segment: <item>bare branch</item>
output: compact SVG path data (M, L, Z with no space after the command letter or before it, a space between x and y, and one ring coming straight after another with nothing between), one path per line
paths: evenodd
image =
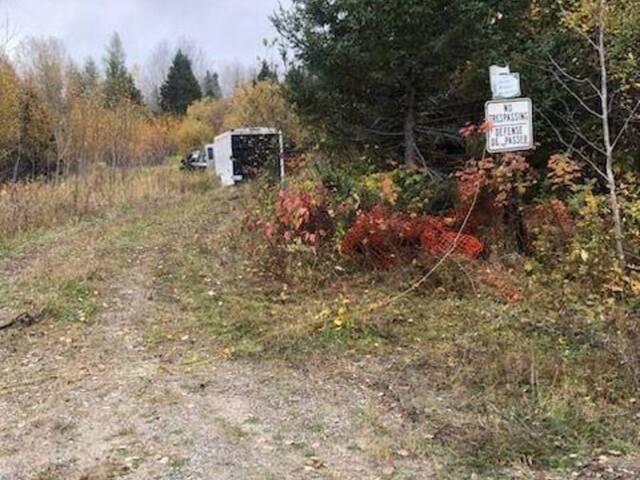
M553 75L556 80L569 94L575 98L578 102L586 111L600 119L602 119L603 115L601 112L598 112L587 105L583 98L574 91L558 74L554 72Z
M437 171L430 168L429 167L426 161L426 160L419 149L417 145L414 145L415 149L416 152L426 172L432 180L440 180L442 179L441 175Z
M438 129L431 128L424 126L418 126L415 130L421 133L432 135L436 135L446 137L455 140L460 140L460 136L453 133Z
M405 134L402 132L393 132L383 131L371 128L369 128L365 127L364 130L369 133L382 136L394 136L401 137Z
M589 86L600 96L600 91L598 88L590 79L586 78L581 79L572 75L565 69L559 64L556 61L551 55L547 55L549 59L554 66L557 70L559 72L567 78L577 83L581 84L585 84Z
M559 141L567 148L578 153L596 172L599 175L604 179L607 180L607 176L597 165L593 160L586 155L579 149L575 149L573 145L564 139L563 135L555 125L543 112L539 110L540 114L547 123L554 131Z
M617 145L622 138L623 135L627 129L631 121L635 114L640 108L640 101L638 101L630 113L625 122L622 128L616 137L612 145L612 149L615 149Z
M606 150L602 147L598 145L591 140L583 133L579 127L572 118L572 115L568 115L566 118L549 109L549 110L553 115L561 120L571 131L573 133L594 150L603 155L606 155Z

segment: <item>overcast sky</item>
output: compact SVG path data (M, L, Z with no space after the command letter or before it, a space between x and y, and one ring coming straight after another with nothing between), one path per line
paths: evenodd
M113 31L118 31L123 39L129 65L144 63L155 45L164 38L173 45L181 36L193 40L203 51L207 58L218 66L238 61L246 65L254 65L258 56L265 57L268 53L263 45L263 39L276 37L268 18L280 3L288 5L290 0L0 0L0 17L7 16L11 26L20 37L36 35L55 36L63 40L71 57L81 61L90 54L98 60L102 59L105 47Z

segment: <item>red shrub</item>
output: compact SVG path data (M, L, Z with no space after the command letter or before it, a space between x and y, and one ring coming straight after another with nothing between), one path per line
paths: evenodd
M467 217L469 217L464 230L465 233L478 234L480 227L485 227L492 232L501 225L503 214L503 207L496 205L495 196L486 186L486 179L484 174L480 171L471 172L467 171L462 175L458 175L457 196L457 201L455 205L455 225L461 226ZM477 196L477 198L474 207L474 200ZM496 236L490 235L491 239ZM478 188L481 189L478 195ZM469 211L473 208L470 215Z
M328 211L325 198L322 192L295 191L284 189L279 192L273 221L269 222L260 220L247 223L247 229L252 230L257 230L274 245L299 241L315 248L319 244L333 235L335 228L333 219Z

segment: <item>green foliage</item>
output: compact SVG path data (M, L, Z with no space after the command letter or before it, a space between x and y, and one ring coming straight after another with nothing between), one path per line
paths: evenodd
M454 182L446 178L434 178L424 170L413 168L399 168L386 172L379 172L374 165L366 166L361 163L359 168L355 162L344 162L337 166L326 160L320 160L315 163L315 169L325 188L332 193L332 204L350 203L357 209L368 210L378 205L390 207L400 212L421 214L438 214L452 209L455 197Z
M165 83L161 86L160 93L160 104L163 111L178 115L184 115L191 104L202 98L202 90L192 70L191 61L180 49L176 55L171 66Z
M259 72L256 78L256 82L269 81L278 82L278 76L277 71L274 66L269 64L264 58L261 63L261 67Z
M89 57L86 61L83 69L81 73L81 93L88 93L96 90L101 82L100 73L98 66L93 58Z
M126 57L121 39L118 33L114 33L109 44L104 62L105 62L105 75L104 92L106 105L113 108L119 103L123 101L129 101L141 105L143 100L142 94L135 84L133 78L126 68ZM93 75L93 67L89 67L89 76Z
M453 92L459 84L460 69L474 54L471 42L481 23L465 2L406 0L396 0L384 2L341 0L295 0L289 10L281 9L273 21L286 44L292 48L297 63L287 76L288 93L301 114L306 118L319 124L332 134L346 141L369 141L395 149L400 145L407 116L418 112L426 117L434 113L434 99L449 100L455 95L446 92Z
M577 186L567 200L568 208L566 215L556 210L549 220L556 228L542 228L531 232L535 237L532 247L532 259L527 261L527 268L532 278L546 285L565 283L572 285L573 295L582 298L600 298L604 300L611 300L625 296L632 301L640 297L640 275L635 271L622 272L612 252L614 238L612 229L609 196L599 193L593 182ZM629 252L640 251L640 204L637 193L639 186L630 174L626 176L630 183L623 183L623 191L621 201L624 212L625 229L626 235L625 242ZM637 261L637 257L632 256L631 262ZM557 229L562 223L566 224L563 228Z
M434 214L439 214L448 211L452 209L456 193L454 187L456 183L446 178L437 179L431 176L423 170L402 168L393 172L393 182L397 186L398 196L396 207L398 211L421 214L425 213Z
M207 98L216 99L216 100L222 98L222 90L219 83L219 78L218 73L213 73L207 70L205 76L203 80L202 91L203 97Z

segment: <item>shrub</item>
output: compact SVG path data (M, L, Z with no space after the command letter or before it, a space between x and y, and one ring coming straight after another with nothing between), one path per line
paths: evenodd
M334 234L334 225L333 220L327 209L326 198L325 194L321 187L314 185L312 189L307 190L291 188L283 189L278 192L272 221L257 220L248 222L247 226L250 230L257 229L273 246L278 247L296 243L300 243L311 247L314 251L325 243Z
M398 211L420 214L427 214L438 215L453 209L456 197L455 182L448 178L435 178L431 176L423 169L411 168L399 168L393 172L392 178L398 193L396 207Z
M372 266L378 268L388 268L401 260L413 257L416 247L419 243L422 227L420 218L407 216L383 207L378 206L371 210L360 214L355 223L342 241L341 252L348 256L356 256Z
M456 196L455 183L451 179L431 177L424 169L414 168L399 168L384 172L375 171L375 166L360 165L334 166L330 161L323 160L315 162L315 168L325 189L332 194L331 202L336 205L346 202L354 204L361 210L369 210L381 204L396 211L417 214L441 214L453 208Z

